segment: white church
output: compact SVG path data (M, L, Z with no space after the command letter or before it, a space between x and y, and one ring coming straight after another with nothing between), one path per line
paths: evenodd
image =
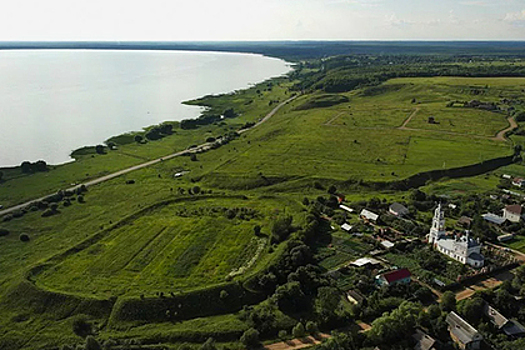
M453 259L465 264L478 268L482 267L484 264L484 258L481 252L481 244L477 241L469 237L469 233L467 230L464 235L451 237L446 235L445 228L445 223L444 212L441 208L441 204L438 204L438 206L435 210L431 228L428 237L428 242L439 252L448 256Z

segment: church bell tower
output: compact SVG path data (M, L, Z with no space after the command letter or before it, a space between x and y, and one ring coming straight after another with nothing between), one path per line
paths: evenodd
M441 208L441 204L440 202L434 212L434 216L432 222L432 224L429 235L429 244L434 245L437 241L437 240L446 235L445 229L445 225L444 212Z

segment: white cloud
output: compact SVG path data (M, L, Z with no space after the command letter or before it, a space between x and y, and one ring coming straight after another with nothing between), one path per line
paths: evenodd
M401 19L396 16L396 14L392 14L388 16L386 16L386 19L387 25L395 27L402 28L410 26L414 24L414 22L405 19Z
M511 13L507 13L503 19L503 21L507 22L514 25L525 25L525 10L521 10L521 11Z

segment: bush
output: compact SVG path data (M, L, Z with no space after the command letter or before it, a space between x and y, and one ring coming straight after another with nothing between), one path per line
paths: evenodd
M94 337L90 335L91 336L87 336L85 344L85 350L102 350L102 348L100 344Z
M5 222L11 221L13 218L14 217L10 214L3 216L2 221Z
M278 335L279 339L283 340L283 341L287 339L288 337L288 332L285 330L280 330L278 333Z
M41 214L41 217L48 217L54 215L56 212L51 209L49 209L45 211Z
M301 338L305 336L306 332L304 325L300 322L293 328L292 333L295 338Z
M90 323L88 322L87 317L83 315L79 315L73 320L72 327L74 333L79 336L84 337L89 335L92 334L92 327Z
M5 236L9 235L10 231L6 229L1 229L0 227L0 238L1 236Z
M25 242L29 242L30 240L30 239L29 235L25 234L21 234L19 237L20 241Z
M196 154L192 153L190 156L190 160L193 161L197 161L197 157Z
M316 323L312 321L308 321L306 325L306 330L309 334L314 335L315 335L319 332L318 327Z
M253 328L249 328L251 329L246 330L241 337L240 340L248 349L252 348L256 348L260 346L259 333L258 331Z
M229 295L229 293L225 290L221 290L220 294L220 298L221 300L225 300Z
M85 200L83 195L79 195L77 199L78 202L81 203L85 203Z

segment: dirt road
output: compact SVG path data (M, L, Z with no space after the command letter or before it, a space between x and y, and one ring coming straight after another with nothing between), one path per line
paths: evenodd
M497 135L492 139L499 141L506 141L506 139L505 134L508 132L513 130L518 127L518 125L513 117L510 117L506 119L509 123L509 127L497 133Z
M154 165L166 160L192 153L195 153L202 150L210 149L211 143L205 143L189 150L184 150L156 159L137 165L124 169L108 175L97 178L69 188L66 190L74 190L83 185L88 187L107 181L111 180L122 175ZM285 105L299 96L293 96L279 104L262 119L251 128L238 131L239 134L244 133L262 124L268 120L274 115ZM0 211L0 216L19 210L41 200L45 199L49 195L36 199L31 200L24 203L1 210Z
M327 334L320 333L319 340L310 336L303 339L295 339L283 342L280 342L268 345L265 346L265 349L272 350L290 350L301 349L313 346L318 344L322 342L322 340L331 337Z
M401 126L397 129L403 130L408 128L407 127L408 124L417 113L419 112L420 108L415 108L409 115L405 120Z

